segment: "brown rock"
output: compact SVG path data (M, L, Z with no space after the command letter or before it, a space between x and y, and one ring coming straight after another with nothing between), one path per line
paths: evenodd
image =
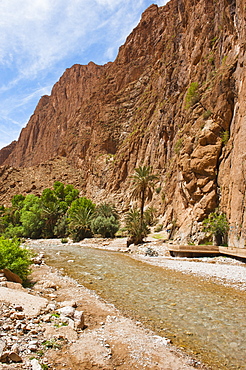
M245 47L246 31L245 0L225 2L221 0L215 2L203 0L198 2L171 0L164 7L151 6L145 11L139 24L127 38L114 62L100 67L91 62L87 66L75 65L67 70L53 88L50 96L42 96L27 125L22 131L18 141L0 152L0 201L7 204L14 194L32 192L39 195L44 188L53 185L54 180L71 183L96 202L112 201L123 210L128 210L130 201L130 176L138 165L144 164L151 165L160 178L161 193L155 193L152 203L164 221L164 227L175 221L177 237L188 236L194 222L201 221L211 211L218 207L225 212L232 226L229 238L231 245L244 247L246 238L246 215L244 204L246 191L245 144L246 137L245 120L246 80ZM193 82L198 82L197 95L187 105L187 91ZM228 132L231 138L226 143Z
M0 360L1 362L1 358L3 354L6 347L6 345L5 341L1 340L0 341Z
M9 280L9 281L17 283L22 284L22 279L16 274L12 272L8 269L4 269L0 270L3 273L7 280Z
M16 353L15 352L11 352L8 356L8 358L12 361L16 363L22 362L22 358Z

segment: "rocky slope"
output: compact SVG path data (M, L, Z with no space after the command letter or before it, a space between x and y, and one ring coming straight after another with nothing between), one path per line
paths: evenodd
M192 240L199 229L199 222L218 206L226 214L231 225L229 240L230 245L244 247L245 241L246 214L244 210L245 185L244 144L246 136L245 121L245 101L246 87L245 72L246 8L243 0L172 0L164 7L151 6L143 13L141 21L128 37L125 43L120 49L116 60L103 66L98 66L91 62L86 66L76 65L66 71L54 87L50 96L42 97L26 128L22 130L19 140L10 147L0 150L1 176L0 200L6 202L14 193L29 191L32 187L37 193L57 179L80 185L82 191L95 200L113 199L123 211L130 205L129 189L129 177L137 166L142 164L151 165L160 178L158 189L152 203L158 210L164 225L175 225L177 239L181 242Z

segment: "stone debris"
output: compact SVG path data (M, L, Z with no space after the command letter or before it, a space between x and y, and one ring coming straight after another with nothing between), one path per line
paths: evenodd
M68 343L69 339L73 342L77 337L77 332L84 328L84 315L82 311L76 310L77 305L76 301L50 302L45 298L25 292L20 292L22 296L22 301L19 295L13 296L18 292L5 287L0 287L0 369L2 364L22 363L22 369L26 369L37 370L42 369L43 359L38 359L34 358L29 362L31 356L38 356L50 348L59 348L63 345ZM57 289L56 284L51 281L40 281L37 288L33 289L34 293L38 294L47 292L47 289ZM1 273L2 282L7 280ZM29 307L26 306L26 302L29 302Z
M112 306L105 303L90 291L84 288L78 291L79 284L67 277L63 276L56 270L54 274L52 269L43 264L36 266L37 282L32 289L28 288L24 290L15 290L15 297L12 289L0 287L0 370L7 370L20 369L27 370L58 369L76 370L100 368L114 368L126 364L127 368L135 368L139 370L150 364L149 369L155 362L158 369L188 370L195 369L188 365L185 358L180 359L166 348L169 343L165 338L153 337L142 328L134 325L132 321L119 315L118 311ZM47 291L47 286L58 287L57 298L51 301L50 295ZM27 309L26 301L34 303L37 299L38 310L33 315L33 307ZM84 313L81 309L81 302L84 302L84 309L87 314L88 326L84 324ZM78 301L72 300L75 295ZM44 280L40 283L39 276ZM39 305L41 298L42 306Z

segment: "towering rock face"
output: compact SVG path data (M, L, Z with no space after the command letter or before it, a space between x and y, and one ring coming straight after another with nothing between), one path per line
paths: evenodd
M139 24L128 37L114 62L100 67L91 62L86 66L76 65L66 71L54 87L50 96L42 97L26 128L23 129L17 143L0 151L2 184L0 188L0 199L5 200L16 192L26 191L23 178L10 191L6 190L9 183L14 181L17 167L19 174L33 173L32 182L37 192L54 181L52 171L42 179L42 168L54 165L59 169L55 179L63 179L67 170L69 183L80 184L85 194L96 200L113 199L124 211L130 205L129 178L135 167L143 164L150 165L159 176L158 190L154 196L153 203L163 220L164 225L172 223L176 229L176 239L182 242L192 239L204 218L218 206L226 214L231 226L229 240L230 245L244 247L246 224L245 199L245 156L246 124L245 120L246 70L246 10L244 0L172 0L165 6L159 8L155 5L150 6L143 14Z

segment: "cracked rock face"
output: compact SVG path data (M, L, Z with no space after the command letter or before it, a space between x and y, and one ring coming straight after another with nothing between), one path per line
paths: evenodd
M152 205L157 209L165 227L171 223L175 223L176 240L186 242L202 220L218 206L226 214L231 226L229 238L229 245L244 247L246 232L246 215L244 210L245 186L245 102L246 90L245 67L246 13L244 0L219 0L215 2L202 0L195 3L190 0L171 0L163 7L151 6L145 11L139 24L128 37L114 62L100 67L91 62L87 66L75 65L67 70L53 88L51 95L42 97L27 125L22 131L18 141L0 151L0 200L7 203L14 194L31 192L38 194L56 180L72 183L95 201L111 200L123 210L127 210L130 204L129 177L137 166L144 164L151 165L160 178L158 186L160 191L154 194Z

